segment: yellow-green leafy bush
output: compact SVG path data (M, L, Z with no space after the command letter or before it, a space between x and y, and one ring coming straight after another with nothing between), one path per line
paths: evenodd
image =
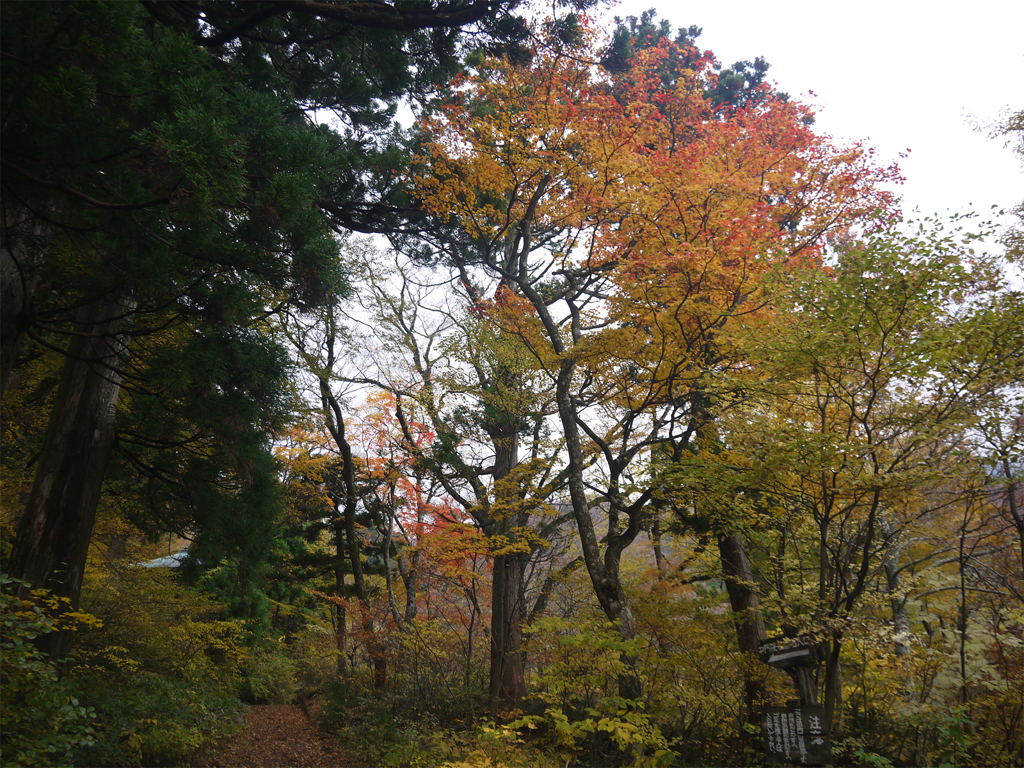
M64 614L59 621L46 611L46 606L55 607L54 598L41 589L33 593L34 601L19 599L13 594L19 583L0 575L0 650L2 654L2 689L0 693L0 763L7 765L39 766L71 763L79 752L95 743L94 710L81 704L73 681L59 679L58 664L31 644L35 638L75 623L77 618L86 618L81 614Z
M186 586L171 570L126 566L93 575L86 583L82 603L103 620L103 627L85 632L68 675L76 679L84 698L96 709L97 743L82 753L78 764L112 766L179 764L191 752L236 729L241 705L238 696L243 666L247 658L245 625L241 621L221 619L223 608L213 597Z

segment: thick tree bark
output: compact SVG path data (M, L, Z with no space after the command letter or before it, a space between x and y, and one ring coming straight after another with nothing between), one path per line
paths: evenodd
M505 623L506 615L505 604L506 592L504 584L505 577L504 556L493 557L491 582L492 590L490 640L489 692L492 716L496 715L501 703L501 694L504 660L506 628Z
M490 688L493 711L502 706L517 707L525 695L525 677L522 652L522 597L523 559L515 555L495 557L493 565L492 588L493 601L492 606Z
M492 567L492 614L491 618L489 691L492 712L496 713L500 706L518 707L525 695L525 677L521 643L523 558L517 554L495 556ZM495 482L506 479L518 463L518 443L516 435L495 435L494 442L496 455L494 477ZM493 534L509 534L515 521L511 519L495 521Z
M103 480L113 444L116 409L127 341L121 334L129 323L125 318L134 306L130 298L123 298L84 309L67 349L67 357L44 439L33 486L18 529L9 564L9 574L25 582L19 592L24 596L32 588L48 588L57 597L66 598L68 609L78 608L90 541ZM40 647L56 659L66 654L69 633L55 632L41 637Z
M743 666L745 703L747 711L748 722L759 722L765 698L765 683L763 674L759 673L757 661L757 646L766 636L764 621L759 608L759 600L750 563L741 533L736 532L726 535L719 535L718 540L722 570L733 614L739 648L745 658Z

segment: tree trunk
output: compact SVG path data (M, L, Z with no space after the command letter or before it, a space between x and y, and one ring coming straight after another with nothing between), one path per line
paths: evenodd
M492 592L491 611L489 684L488 688L491 705L491 716L496 716L501 703L502 683L504 662L506 629L505 625L506 615L505 605L506 593L504 583L506 572L504 565L505 556L495 556L492 563Z
M522 649L522 610L524 603L524 577L526 562L523 554L506 557L504 582L506 592L505 605L507 614L505 643L506 659L502 676L501 699L508 703L518 705L526 695L524 656Z
M1000 456L1000 461L1007 484L1005 489L1006 509L1009 514L1012 523L1017 533L1022 579L1024 581L1024 512L1021 508L1021 501L1024 497L1021 486L1017 479L1019 468L1014 466L1010 459L1010 454L1004 449ZM1018 428L1024 427L1024 423L1018 422Z
M492 567L491 659L489 674L489 689L492 713L496 714L500 706L518 707L525 695L525 676L521 646L522 630L521 591L524 563L520 554L495 556ZM493 440L496 454L494 477L495 483L508 477L518 462L518 442L514 435L497 435ZM493 533L502 535L510 533L515 520L511 518L495 521Z
M828 646L828 653L826 659L824 702L826 722L831 725L833 738L837 740L843 738L842 710L843 706L842 675L840 654L841 650L841 641L839 637L833 636Z
M907 604L907 595L903 593L900 567L899 563L904 545L898 540L898 532L888 517L879 515L879 529L885 538L887 544L884 555L883 566L886 577L886 589L889 599L895 636L894 649L897 657L906 657L909 653L910 624Z
M475 601L471 605L469 624L467 630L467 643L466 662L464 670L464 684L467 691L469 690L471 683L471 677L473 662L475 631L476 619L478 614Z
M620 622L620 633L627 639L636 636L636 623L622 585L620 574L621 543L613 543L613 532L609 530L608 541L603 557L592 517L583 474L585 465L582 440L576 419L577 411L570 390L575 364L571 359L564 360L556 381L556 400L568 455L567 481L574 518L579 536L583 556L597 599L609 621ZM619 696L639 702L643 696L642 682L637 675L622 675L618 682Z
M759 601L753 573L741 534L736 532L726 535L719 535L718 540L722 570L733 614L739 648L744 657L743 669L744 681L744 696L748 722L759 723L765 697L765 676L760 672L757 654L757 646L766 636L764 621L759 608Z
M43 250L40 244L43 236L43 225L41 221L30 223L28 210L21 204L11 205L9 200L3 199L0 235L0 395L6 389L9 377L14 367L24 334L31 326L31 306L37 280L36 270L43 260Z
M364 641L373 666L374 690L383 690L386 679L386 660L374 622L361 563L361 548L357 533L355 516L356 508L355 498L349 493L344 506L343 519L349 562L353 574L354 590L360 609ZM343 449L343 455L347 468L352 462L351 451ZM349 444L344 443L347 449Z
M910 654L909 640L911 636L909 613L907 606L907 595L902 593L902 587L899 569L899 555L897 553L887 556L884 565L887 582L887 589L892 616L895 635L894 651L898 657L905 657Z
M401 553L397 557L398 569L405 588L405 601L403 618L404 622L408 624L416 619L418 612L417 600L419 588L420 576L419 572L422 553L421 549L415 549L411 556Z
M569 390L574 372L574 363L569 359L562 363L556 383L556 399L567 451L569 465L567 475L568 487L573 514L580 540L583 558L598 600L608 619L614 621L622 619L623 608L625 604L624 594L616 570L610 570L601 555L601 548L590 512L590 504L583 476L585 463L580 433L576 421L577 413ZM629 632L631 628L624 623L625 632ZM611 562L617 566L619 561L613 558Z
M359 500L359 491L356 480L356 467L352 449L347 439L346 428L340 403L330 388L330 379L322 374L319 379L322 412L328 429L342 458L341 474L345 492L341 519L353 581L354 593L359 604L364 638L374 671L374 686L377 691L383 689L386 677L386 659L373 622L361 561L361 546L356 530L356 512ZM329 327L325 343L326 360L325 371L332 371L336 360L337 329L333 315L329 315Z
M339 602L336 606L337 622L336 626L337 674L344 679L349 676L349 668L347 652L347 613L344 605ZM345 574L344 567L345 557L343 520L338 518L333 521L334 525L335 548L334 569L338 599L344 598L345 582Z
M650 535L656 566L659 573L659 579L664 579L667 574L666 570L668 566L667 561L664 555L662 545L662 534L660 516L659 512L655 512L655 516L651 526Z
M126 297L83 310L68 346L67 357L46 432L32 489L21 519L9 563L10 575L27 583L18 590L23 597L33 588L47 588L56 596L67 600L65 609L78 609L87 556L103 481L114 439L115 414L127 340L120 335L129 323L125 318L135 303ZM40 647L55 660L65 655L70 637L67 631L40 636Z

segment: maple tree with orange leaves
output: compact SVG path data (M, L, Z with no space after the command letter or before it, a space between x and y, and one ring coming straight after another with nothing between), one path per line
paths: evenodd
M898 180L896 168L878 168L862 147L840 148L811 130L811 111L762 87L764 96L741 105L715 105L709 94L716 77L708 59L666 41L637 53L630 66L614 76L600 69L596 34L590 31L582 48L569 48L550 37L538 48L530 67L517 67L499 58L487 58L456 87L453 99L423 126L427 139L413 180L425 206L453 233L436 246L460 271L467 286L484 277L498 283L484 310L503 330L524 340L553 385L568 453L568 489L587 567L602 609L630 637L636 629L619 574L621 556L637 535L657 489L640 467L653 448L679 454L698 436L708 417L703 400L704 382L735 362L715 337L734 317L768 311L761 295L761 279L775 270L819 262L831 235L892 213L893 199L880 185ZM600 540L592 514L599 507L608 518L608 535ZM665 64L680 59L691 64L683 70Z

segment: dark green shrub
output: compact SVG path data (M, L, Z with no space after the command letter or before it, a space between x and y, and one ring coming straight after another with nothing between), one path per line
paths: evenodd
M131 674L111 676L103 683L96 683L89 691L90 701L95 707L98 721L102 727L94 746L82 752L77 764L83 766L135 766L180 765L188 755L238 728L241 705L233 691L225 690L215 681L177 679L140 670Z
M19 583L0 575L0 651L2 655L0 694L0 762L5 765L39 766L71 763L79 751L95 743L94 709L80 704L74 683L59 678L57 663L38 650L32 643L34 638L61 628L41 607L54 600L44 591L33 592L36 602L18 599L13 593ZM79 615L71 614L71 622Z

